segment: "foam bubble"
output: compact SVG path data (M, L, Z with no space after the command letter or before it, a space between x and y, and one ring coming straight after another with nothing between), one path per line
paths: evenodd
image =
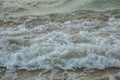
M40 69L51 69L58 68L66 70L70 69L79 68L85 68L92 69L96 68L98 69L102 69L110 67L120 67L120 41L119 34L120 28L119 23L120 19L110 18L108 22L105 22L103 27L96 27L101 25L101 24L100 20L93 20L89 21L85 20L73 20L62 23L53 22L49 22L44 25L38 25L31 28L27 28L25 24L31 20L33 19L29 18L22 24L21 24L14 28L8 26L7 28L1 27L0 32L0 61L0 66L6 67L8 69L25 69L29 70Z

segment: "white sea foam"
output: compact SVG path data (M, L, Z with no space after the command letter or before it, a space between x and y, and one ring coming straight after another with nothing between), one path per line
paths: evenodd
M32 19L30 18L27 20L22 24L14 28L8 26L7 28L1 27L0 28L0 66L5 67L8 69L15 69L15 68L31 70L38 69L51 69L58 68L68 70L68 69L81 68L85 67L86 68L91 69L95 68L100 69L102 69L110 67L120 67L120 19L110 18L108 22L103 22L99 20L94 20L90 21L84 20L78 20L68 21L63 23L53 22L48 22L47 24L34 26L33 28L29 28L25 26L26 22L28 22Z

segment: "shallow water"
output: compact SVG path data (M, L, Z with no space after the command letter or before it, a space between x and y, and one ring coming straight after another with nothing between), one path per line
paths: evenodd
M111 0L0 0L0 20L5 18L6 17L10 17L27 16L32 15L32 16L36 15L35 16L50 14L63 14L79 11L81 12L81 10L99 11L107 11L115 9L120 9L120 0L113 0L115 1Z
M6 68L3 72L0 68L0 79L3 80L17 79L24 80L22 79L29 80L54 80L54 77L57 77L62 80L64 79L69 80L77 80L87 78L92 76L87 74L92 71L90 69L95 69L104 70L102 73L98 71L98 75L96 70L93 76L97 76L94 79L103 79L107 76L109 80L115 80L115 76L119 74L114 74L119 72L120 64L120 15L119 17L120 7L120 0L81 0L0 0L0 67L4 67ZM117 67L117 70L111 69L107 71L105 68L109 69L109 67ZM100 15L102 11L108 14ZM115 17L111 13L119 14ZM106 74L108 75L102 76L100 77L101 74ZM82 18L80 18L81 14L84 14ZM41 14L43 19L39 19ZM79 72L79 69L83 69L84 70ZM38 70L44 69L42 72ZM50 70L51 72L45 73ZM37 17L31 17L35 15ZM27 71L30 70L31 72ZM89 16L92 15L92 17ZM116 12L111 12L114 11ZM25 19L20 19L23 18Z
M3 27L1 25L0 30L0 65L1 67L5 67L8 69L25 69L29 70L42 69L51 70L56 68L57 69L62 69L66 70L79 68L94 69L104 69L110 67L120 67L120 19L112 17L111 16L107 22L96 19L88 20L80 19L76 19L64 22L65 23L46 21L46 24L42 24L31 27L27 27L26 24L33 19L33 17L29 17L21 24L16 26L10 27L9 26Z

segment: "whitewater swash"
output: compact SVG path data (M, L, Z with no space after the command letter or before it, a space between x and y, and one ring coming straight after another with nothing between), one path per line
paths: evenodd
M26 27L26 23L30 21L31 19L35 17L30 17L24 21L24 23L19 25L15 27L1 27L0 32L1 37L0 42L0 66L6 67L8 69L15 69L13 68L22 69L26 69L30 70L39 69L51 69L58 68L66 70L77 68L81 68L83 67L91 69L91 68L104 69L110 67L120 67L120 53L119 55L120 49L120 35L119 37L120 28L119 30L120 24L120 19L117 19L111 16L107 22L102 22L104 21L94 19L90 21L88 20L80 20L74 19L76 20L67 21L63 23L57 22L50 22L48 19L48 22L44 24L38 25L31 27Z
M90 15L83 16L79 19L72 17L72 19L62 19L55 17L56 20L54 20L54 17L47 16L45 17L42 16L40 20L36 17L27 17L23 20L19 18L11 19L7 19L3 22L7 24L0 27L0 65L1 67L5 67L12 72L6 72L4 78L3 76L2 80L7 80L6 77L10 77L10 76L14 77L18 75L16 74L18 73L13 74L14 69L15 70L24 69L26 70L35 71L39 69L43 69L46 71L52 70L53 71L50 75L49 77L55 74L57 69L59 71L58 72L62 70L66 71L67 70L73 70L73 71L78 69L83 68L86 70L93 69L100 69L104 70L105 68L116 67L119 69L120 65L120 34L120 19L117 17L120 15L114 15L106 16L109 14L106 14L102 15L103 17L100 15L95 15L90 14ZM27 80L39 80L43 79L43 76L39 75L38 76ZM69 76L68 79L74 74L75 78L79 76L81 76L76 73L68 73ZM88 74L87 73L83 71L83 73L80 72L79 74L84 75ZM110 73L115 73L116 71L116 70L112 72ZM25 73L20 71L19 73ZM47 78L44 79L48 80ZM13 22L8 22L11 21Z
M55 0L48 1L50 0L39 0L23 1L25 0L17 1L19 0L13 1L14 0L5 1L1 0L0 3L0 68L0 80L11 80L15 79L22 80L55 80L53 79L63 80L65 77L65 80L99 80L103 79L108 80L119 80L120 62L120 21L119 0L111 1L105 0L90 2L93 0L83 1L83 2L76 0L63 0L59 1ZM96 3L100 3L97 6ZM57 76L59 78L53 78Z

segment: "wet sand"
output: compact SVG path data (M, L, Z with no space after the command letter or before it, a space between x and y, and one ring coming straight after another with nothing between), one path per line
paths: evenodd
M120 68L110 68L103 70L87 70L87 71L82 69L72 70L66 71L64 71L60 70L62 71L55 70L51 71L37 70L32 71L22 70L18 70L14 72L9 70L5 70L4 68L0 68L0 78L1 78L0 80L120 80Z

